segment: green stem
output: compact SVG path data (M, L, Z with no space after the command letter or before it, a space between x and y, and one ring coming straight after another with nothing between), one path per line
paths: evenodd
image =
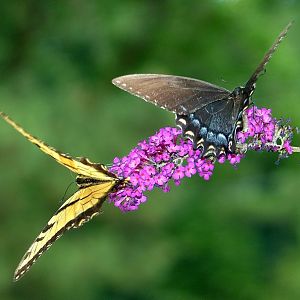
M293 147L292 145L292 151L295 152L300 152L300 147Z

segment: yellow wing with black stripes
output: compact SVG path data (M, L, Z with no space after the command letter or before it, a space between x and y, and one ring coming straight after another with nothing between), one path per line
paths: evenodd
M90 220L93 216L97 215L107 195L116 184L112 181L85 187L80 189L75 193L62 205L48 222L42 231L34 241L23 257L14 274L14 280L17 281L25 274L36 260L67 230L77 227Z
M112 174L107 171L104 165L100 164L95 164L91 163L86 159L82 159L80 161L66 154L59 151L48 145L42 141L36 138L30 134L17 124L8 116L4 113L0 111L0 116L8 123L31 142L36 145L39 149L56 160L59 163L63 165L69 169L76 174L97 179L102 180L111 180Z
M108 171L106 167L102 164L95 164L84 158L77 160L66 154L60 152L38 139L34 137L17 124L5 114L0 111L0 116L8 123L31 142L39 147L40 150L52 157L58 162L72 171L77 174L76 182L80 189L72 195L57 211L49 221L42 231L34 241L23 257L16 270L14 276L15 281L20 279L29 269L36 260L67 230L71 228L75 228L86 222L99 213L100 209L108 194L118 187L126 184L128 179L119 178L114 174Z

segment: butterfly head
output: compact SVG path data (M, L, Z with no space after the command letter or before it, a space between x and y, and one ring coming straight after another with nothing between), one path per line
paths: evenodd
M241 106L241 110L243 110L249 107L249 106L252 102L252 101L251 97L256 87L255 84L251 86L251 89L249 86L243 87L237 87L232 91L231 95L232 99L233 99L239 102Z
M244 88L242 87L236 87L231 94L232 97L237 98L235 97L240 97L244 95Z
M131 184L130 182L130 178L128 177L119 177L117 185L117 189L120 189L125 187Z

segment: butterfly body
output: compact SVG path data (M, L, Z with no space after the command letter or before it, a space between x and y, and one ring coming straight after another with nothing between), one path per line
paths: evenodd
M251 97L256 87L256 82L259 76L264 73L266 66L274 52L286 34L292 23L289 23L285 29L281 32L252 75L245 85L245 87L237 87L231 92L226 89L204 81L180 76L152 74L136 74L123 76L113 79L113 84L122 89L132 94L171 112L175 113L176 123L182 130L182 135L192 141L195 148L201 149L201 156L214 160L221 154L238 153L236 146L237 142L237 131L243 129L243 113L251 103Z

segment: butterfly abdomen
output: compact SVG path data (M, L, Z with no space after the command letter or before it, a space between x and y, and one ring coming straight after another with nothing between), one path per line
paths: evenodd
M101 180L90 177L81 176L77 176L76 179L76 183L79 187L80 188L88 187L89 186L99 184L102 182Z

